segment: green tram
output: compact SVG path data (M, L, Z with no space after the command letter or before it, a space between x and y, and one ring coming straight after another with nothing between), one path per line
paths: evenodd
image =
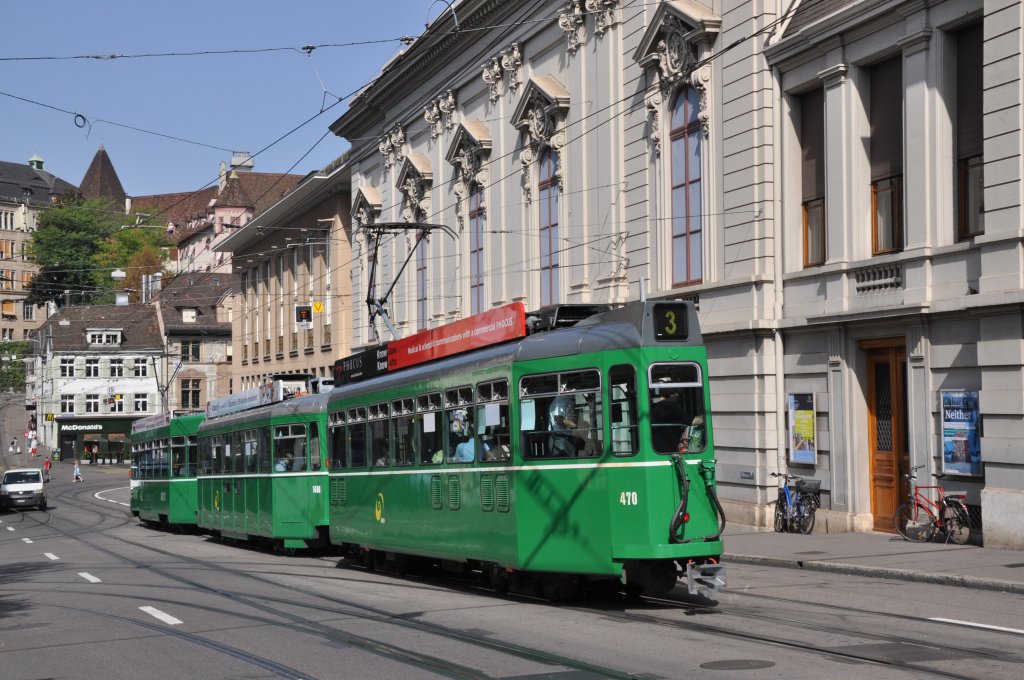
M521 578L538 582L549 597L569 596L584 581L619 579L628 591L660 595L674 588L681 573L692 593L714 591L725 585L725 570L719 563L725 518L715 492L715 465L705 349L691 302L648 301L607 310L565 327L526 334L527 318L505 320L501 313L523 307L516 304L429 331L387 345L388 371L347 384L343 376L352 359L338 361L329 402L330 540L375 567L397 567L403 559L427 558L448 567L482 571L499 590ZM459 339L487 334L496 324L512 330L499 344L461 353ZM455 355L402 368L410 355L451 346Z
M216 536L267 544L276 549L294 550L326 545L328 536L327 468L324 462L327 394L296 397L217 417L208 417L199 428L198 525Z
M131 435L131 514L146 523L170 527L194 527L196 523L197 493L196 475L197 453L197 432L204 415L181 416L171 419L169 414L160 414L134 421Z

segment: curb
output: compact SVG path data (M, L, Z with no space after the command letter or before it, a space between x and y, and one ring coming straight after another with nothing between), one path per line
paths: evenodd
M1024 594L1024 583L954 574L948 574L820 561L811 561L726 553L722 555L722 562L730 561L740 564L745 564L844 574L873 578L886 578L896 580L952 586L1007 593Z

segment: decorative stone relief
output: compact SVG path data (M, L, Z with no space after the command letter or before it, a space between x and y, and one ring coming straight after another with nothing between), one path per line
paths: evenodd
M529 98L523 114L519 119L513 121L514 125L525 134L525 143L519 157L523 171L522 184L527 202L532 201L532 182L530 168L544 150L550 148L557 154L558 173L556 177L560 189L564 189L562 150L566 142L564 126L565 118L565 109L558 106L547 97L540 88L534 88L523 94Z
M496 102L503 93L502 65L499 57L492 57L490 61L482 65L482 78L489 88L489 101L492 103Z
M648 123L647 138L650 149L656 156L660 156L661 150L661 117L662 97L659 90L655 90L651 95L646 98L645 105L647 113Z
M593 15L595 19L595 27L594 31L595 35L600 36L617 22L615 13L618 5L618 0L586 0L585 5L587 12Z
M511 43L501 54L500 64L504 72L508 74L509 78L509 90L514 93L522 83L522 76L521 72L522 64L522 56L520 43Z
M567 50L572 56L586 42L586 30L584 18L583 0L571 0L559 13L558 21L559 27L567 34Z
M464 128L457 133L456 142L448 152L447 159L454 169L454 181L453 191L456 197L456 215L460 230L464 228L468 210L466 204L471 186L475 183L485 187L489 179L489 175L486 162L490 153L490 143L481 143L465 132Z
M401 162L404 157L405 132L403 127L400 124L396 123L390 132L382 137L379 146L379 150L384 158L384 173L386 174L394 164Z
M367 192L358 190L351 212L352 217L357 227L367 226L376 222L381 213L381 207L379 203L375 204L367 197Z
M424 110L424 116L430 131L431 139L435 140L446 129L450 131L456 123L456 98L453 90L448 90L445 94L429 103Z
M418 214L429 215L431 210L432 172L420 170L412 161L412 156L405 159L397 178L397 187L404 197L404 206L402 212L402 217L405 222L410 223L416 222ZM424 156L416 155L417 163L420 167L429 167L429 162Z
M711 75L710 66L698 66L696 46L689 41L686 36L691 30L685 23L670 14L664 18L662 36L656 47L656 61L659 78L659 85L662 92L666 92L683 80L697 90L699 101L699 111L698 115L704 136L708 137L710 118L708 103L708 94Z

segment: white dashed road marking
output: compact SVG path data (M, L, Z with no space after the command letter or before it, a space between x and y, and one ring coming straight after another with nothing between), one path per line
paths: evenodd
M142 606L140 610L170 625L181 625L183 622L151 606Z
M54 554L48 552L43 554L51 560L55 561L61 559Z
M948 623L970 627L1006 632L1024 635L1024 630L986 624L943 618L930 618L929 620L939 622Z
M24 538L22 539L25 543L30 544L34 543L33 542L31 539L27 538Z
M15 531L15 528L11 526L7 526L9 527L6 527L8 531L12 531L11 532Z
M78 576L80 576L91 583L98 583L102 580L86 572L79 572Z

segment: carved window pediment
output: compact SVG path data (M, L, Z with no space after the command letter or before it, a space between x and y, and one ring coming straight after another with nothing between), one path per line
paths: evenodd
M659 5L633 57L634 61L645 68L656 68L663 85L673 83L689 73L697 59L696 47L702 43L713 43L721 28L721 19L701 4L690 0L670 0Z
M455 181L453 189L456 196L456 215L460 225L464 225L467 209L465 204L470 188L473 184L486 185L488 178L487 163L492 147L492 139L486 126L479 121L469 120L461 123L454 133L452 143L446 155L446 161L455 168Z
M357 189L354 197L351 212L353 220L357 222L360 227L374 223L380 216L382 203L381 196L378 190L370 186L364 186Z
M403 160L396 178L396 185L401 193L405 196L405 204L402 215L405 222L415 222L418 212L429 216L431 207L432 170L428 158L421 154L410 154Z
M559 157L558 167L563 168L562 150L566 142L565 127L570 101L569 92L553 76L535 76L530 79L524 88L523 94L511 118L511 124L524 134L524 142L520 157L523 170L523 186L529 201L530 189L529 168L545 149L552 148Z

